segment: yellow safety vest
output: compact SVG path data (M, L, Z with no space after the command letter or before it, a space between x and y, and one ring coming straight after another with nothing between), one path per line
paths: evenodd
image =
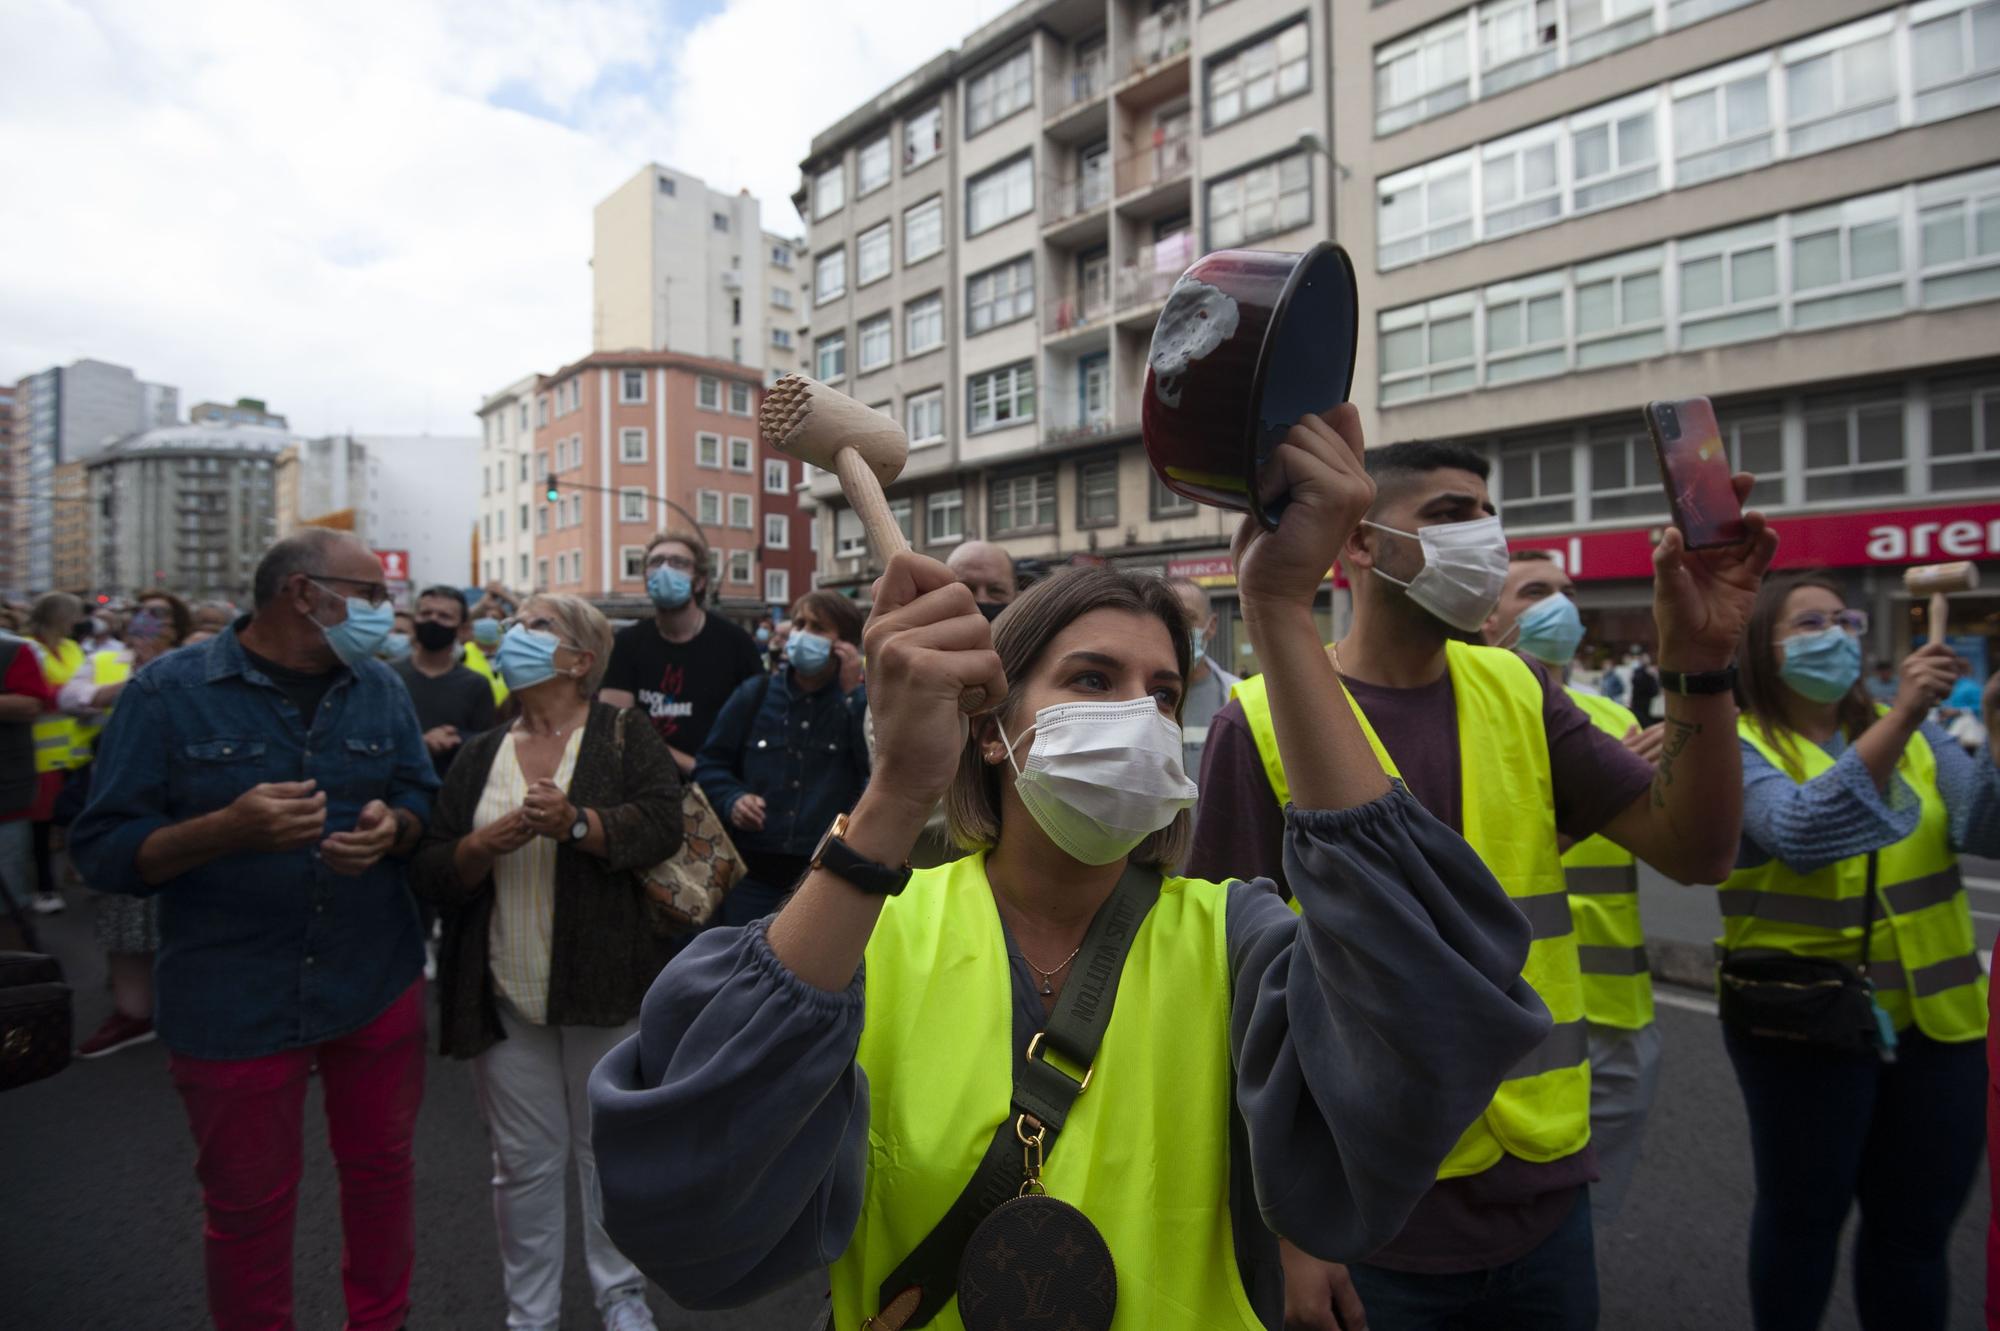
M1114 1258L1118 1285L1114 1331L1262 1331L1236 1266L1229 1210L1229 1149L1233 1088L1229 1041L1230 974L1225 930L1227 890L1213 883L1167 877L1131 948L1087 1091L1078 1098L1042 1172L1049 1194L1083 1210L1103 1236ZM866 950L865 1014L858 1058L869 1084L868 1165L861 1213L851 1241L831 1269L835 1329L857 1331L879 1309L879 1285L931 1230L970 1180L1010 1102L1014 1058L1012 985L1006 943L980 853L914 874L907 890L886 903ZM963 1331L955 1298L929 1325L942 1331Z
M1638 896L1635 856L1600 834L1575 844L1562 857L1578 944L1584 1011L1588 1022L1634 1031L1654 1022L1655 1009ZM1599 729L1621 740L1638 722L1632 712L1606 697L1567 687L1568 693Z
M1544 687L1513 652L1447 642L1461 753L1463 835L1528 920L1534 936L1522 977L1538 992L1556 1024L1548 1038L1515 1066L1480 1119L1468 1128L1439 1170L1440 1179L1482 1173L1508 1154L1537 1163L1559 1159L1578 1152L1589 1141L1589 1066L1576 937L1557 847L1552 776L1543 717ZM1238 685L1232 695L1241 703L1265 770L1280 805L1290 799L1262 675ZM1390 776L1401 776L1357 701L1347 696L1374 752Z
M100 688L124 682L132 675L130 664L122 652L112 649L104 649L91 656L94 684ZM91 761L94 751L94 743L109 719L110 709L105 709L99 721L87 722L72 717L74 765L80 766Z
M36 772L42 773L80 767L88 759L78 760L74 719L62 713L47 713L34 722L32 728ZM35 646L47 681L52 689L59 691L76 673L84 660L81 646L72 640L63 640L53 652L36 640Z
M1882 1004L1900 1030L1913 1021L1926 1036L1945 1043L1984 1039L1987 1027L1987 982L1979 959L1969 907L1949 837L1949 813L1937 788L1935 756L1921 733L1912 735L1895 770L1922 804L1917 827L1908 837L1876 851L1878 900L1870 944L1870 973ZM1857 855L1807 874L1797 874L1775 857L1757 867L1737 870L1719 888L1724 950L1766 948L1857 963L1860 957L1868 855ZM1773 747L1748 715L1739 718L1738 733L1779 769L1801 785L1829 771L1837 761L1813 742L1795 738L1792 760Z
M505 704L509 691L483 650L475 643L468 640L463 646L463 663L470 669L487 678L492 691L496 708Z

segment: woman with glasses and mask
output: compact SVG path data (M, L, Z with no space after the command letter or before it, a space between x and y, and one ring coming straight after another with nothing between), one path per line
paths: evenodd
M518 719L469 741L451 767L413 867L413 886L443 911L439 959L441 1052L471 1061L493 1152L494 1202L511 1327L557 1327L565 1246L565 1171L574 1156L582 1190L586 1263L606 1331L646 1331L655 1325L645 1301L643 1279L606 1237L584 1093L589 1070L608 1049L635 1030L641 998L671 952L670 941L650 926L641 873L679 849L681 784L670 754L641 716L591 701L612 648L611 626L595 608L577 596L531 597L504 633L494 659L520 709Z
M871 773L870 756L864 732L866 705L859 644L865 619L855 602L832 592L818 591L802 596L790 610L782 660L771 672L744 681L725 703L697 759L694 775L746 861L747 875L724 900L718 922L738 926L772 912L802 875L820 834L835 815L852 809Z
M1326 570L1370 502L1357 412L1347 406L1295 426L1270 461L1271 492L1290 491L1278 531L1247 522L1235 545L1244 618L1268 673L1292 793L1285 853L1299 912L1262 881L1221 884L1177 877L1196 789L1183 770L1179 715L1191 654L1183 609L1164 581L1108 568L1066 569L1036 583L990 625L948 567L912 553L895 554L877 585L865 640L881 775L826 833L806 878L775 918L698 936L649 993L638 1037L613 1050L592 1081L611 1233L674 1298L691 1307L738 1306L830 1261L835 1329L1055 1324L1118 1331L1207 1331L1281 1324L1276 1231L1324 1258L1360 1257L1393 1236L1510 1066L1549 1032L1546 1010L1519 978L1530 931L1477 856L1383 775L1325 654L1311 610ZM912 874L910 851L940 799L967 858Z
M1893 703L1874 703L1861 680L1867 613L1847 607L1838 584L1814 575L1767 581L1752 612L1739 658L1744 807L1738 870L1721 886L1723 1033L1749 1118L1757 1187L1749 1251L1753 1317L1760 1331L1818 1326L1833 1283L1839 1238L1853 1202L1863 1209L1854 1254L1857 1308L1868 1331L1942 1329L1948 1309L1947 1242L1975 1174L1983 1139L1987 990L1957 861L1958 854L2000 855L2000 775L1990 751L1970 759L1925 718L1952 685L1956 659L1943 643L1926 644L1906 657ZM1848 989L1839 1021L1799 1023L1795 995L1835 992Z

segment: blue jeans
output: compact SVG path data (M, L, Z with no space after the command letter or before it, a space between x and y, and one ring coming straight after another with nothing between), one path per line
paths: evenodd
M1748 1113L1757 1192L1751 1227L1749 1279L1753 1317L1758 1331L1811 1331L1819 1325L1835 1276L1839 1237L1852 1202L1861 1207L1854 1259L1856 1302L1861 1324L1870 1331L1925 1331L1946 1326L1949 1292L1948 1241L1976 1173L1984 1140L1986 1066L1984 1041L1940 1044L1911 1029L1902 1033L1897 1063L1744 1037L1725 1030L1725 1041Z
M1578 1202L1563 1223L1537 1248L1514 1262L1493 1269L1460 1273L1409 1273L1361 1264L1350 1266L1350 1275L1366 1310L1370 1331L1590 1331L1598 1325L1599 1301L1589 1190L1578 1188Z

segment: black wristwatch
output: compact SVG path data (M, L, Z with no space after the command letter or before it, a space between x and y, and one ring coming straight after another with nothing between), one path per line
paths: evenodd
M899 868L892 868L861 856L840 839L848 828L849 816L842 812L831 824L813 853L810 863L811 869L824 869L864 892L882 896L899 895L913 875L907 862Z
M587 838L590 830L589 820L586 812L578 808L575 820L570 826L567 844L576 844Z
M1733 663L1721 670L1697 672L1680 672L1661 669L1656 671L1661 689L1665 692L1689 696L1707 696L1730 692L1735 688L1738 677L1738 667Z

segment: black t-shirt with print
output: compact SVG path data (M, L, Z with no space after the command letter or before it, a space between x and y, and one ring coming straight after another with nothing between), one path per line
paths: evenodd
M695 637L684 643L670 643L661 634L655 621L647 620L630 625L617 634L602 688L629 692L651 719L660 736L672 747L692 756L698 752L724 703L743 680L761 672L763 666L752 637L740 627L711 612Z

